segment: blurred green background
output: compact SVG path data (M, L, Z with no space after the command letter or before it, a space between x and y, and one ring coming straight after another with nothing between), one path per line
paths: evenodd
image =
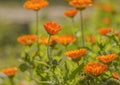
M23 3L27 0L0 0L0 69L5 67L14 66L18 66L18 65L20 62L21 51L23 48L17 41L17 37L21 35L33 33L36 33L34 32L35 22L35 12L27 9L23 8ZM71 7L64 1L66 0L48 0L50 5L44 8L39 11L39 26L41 30L39 30L44 32L42 33L45 33L42 25L45 21L56 21L61 24L63 28L65 28L63 33L70 33L69 28L71 28L72 27L70 19L67 18L63 15L64 11ZM100 12L95 9L91 7L86 10L85 11L85 15L84 15L87 22L86 23L87 26L85 27L89 27L88 32L92 33L94 30L95 29L101 27L101 23L99 20L100 16ZM119 19L120 13L119 7L120 1L118 0L117 1L111 0L102 0L99 2L103 2L111 4L115 9L117 13L116 13L115 17L114 15L108 15L110 14L106 15L109 16L115 21L109 26L119 29L120 27L120 17ZM77 15L76 20L76 23L78 23L77 21L80 21L78 20L79 15ZM92 11L90 10L88 9L92 9ZM88 17L85 16L88 15ZM98 22L100 23L95 23ZM92 28L93 30L90 29ZM102 26L104 26L103 24Z

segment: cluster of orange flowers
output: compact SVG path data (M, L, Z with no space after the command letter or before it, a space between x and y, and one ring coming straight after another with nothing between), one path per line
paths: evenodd
M70 58L73 59L81 58L87 51L85 48L84 48L77 50L73 50L65 52L65 55Z
M58 43L60 43L66 45L72 42L75 42L76 41L76 37L72 35L62 35L58 37Z
M101 28L97 30L98 33L102 35L106 36L111 32L116 36L119 38L120 38L120 33L115 30L112 28Z
M40 10L42 8L46 7L48 4L49 3L45 0L28 0L24 3L24 7L31 10Z
M38 42L41 44L49 45L48 44L48 38L42 37L41 37ZM57 42L58 38L58 36L51 36L50 41L50 45L51 45Z
M69 9L71 10L66 10L64 13L65 16L70 17L74 17L78 12L78 10L74 9Z
M111 61L115 59L118 57L116 54L106 54L108 55L98 56L97 58L98 60L106 64L107 63L113 62Z
M88 63L87 65L85 65L84 69L86 72L95 76L99 76L101 74L106 71L107 67L107 65L103 65L97 62L92 62Z
M53 35L58 33L61 29L60 25L58 23L54 22L46 22L44 25L44 27L48 34Z
M51 36L50 41L50 45L54 44L55 43L59 43L65 45L66 45L75 41L76 41L76 37L72 35L62 35L60 36ZM48 38L41 37L39 40L39 43L47 45L48 43Z
M17 40L18 42L24 45L30 45L28 46L32 45L33 42L36 42L37 38L37 36L35 35L24 35L17 38Z
M12 77L16 74L17 70L17 68L15 67L11 68L7 68L2 70L1 72L8 76L8 77Z
M92 0L73 0L69 1L69 4L74 7L81 10L87 7L87 6L91 6L92 4Z
M87 36L86 39L87 42L92 42L94 45L95 41L95 37L93 36Z

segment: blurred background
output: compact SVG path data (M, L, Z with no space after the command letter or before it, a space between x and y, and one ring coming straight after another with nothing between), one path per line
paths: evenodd
M18 66L20 59L22 47L17 41L17 37L25 34L36 33L34 32L35 22L35 12L31 10L28 10L23 7L23 5L26 0L0 0L0 69L5 67L14 66ZM43 28L42 25L45 21L56 21L61 24L63 28L67 28L71 27L71 21L63 15L64 11L68 9L69 8L73 8L69 6L65 0L48 0L50 5L44 8L39 11L39 26L41 30L39 31L43 31L43 34L41 35L44 35L44 29L41 28ZM120 17L119 19L120 13L120 5L119 7L120 1L118 0L103 0L99 1L99 0L93 3L105 3L110 4L113 8L115 10L116 14L111 14L107 13L106 15L104 14L104 16L110 17L112 20L111 19L112 24L106 25L100 24L102 23L99 19L103 16L100 16L104 13L100 11L101 10L96 10L95 5L92 7L86 9L85 11L84 18L87 22L86 22L88 27L91 27L88 29L92 32L90 29L95 29L103 26L114 27L118 29L120 28ZM76 19L76 23L77 23L79 15L80 14L78 14L75 19ZM64 33L69 33L69 31L64 31ZM90 9L92 10L89 10ZM97 22L99 23L96 23Z

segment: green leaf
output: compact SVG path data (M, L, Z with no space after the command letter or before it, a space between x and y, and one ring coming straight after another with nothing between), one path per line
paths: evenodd
M74 79L76 75L80 73L80 72L83 68L83 63L77 67L70 75L69 78L70 80Z

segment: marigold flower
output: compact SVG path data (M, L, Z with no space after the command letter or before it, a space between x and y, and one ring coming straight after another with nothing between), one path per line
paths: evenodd
M82 10L83 9L87 7L87 6L91 6L92 4L92 0L73 0L69 2L70 5L77 8L78 9Z
M58 44L59 43L66 45L72 42L75 42L76 41L76 37L72 35L63 35L59 36L57 42L58 40Z
M118 73L114 72L112 72L112 76L116 79L119 79L119 77Z
M95 39L94 36L87 36L86 39L87 42L90 42L95 43Z
M28 0L24 3L24 7L27 9L33 10L37 10L36 11L41 9L42 8L46 7L48 4L49 3L45 0Z
M98 33L102 35L106 35L112 31L112 29L110 28L100 28L102 29L98 29Z
M48 43L48 38L41 37L38 42L42 44L47 45ZM58 38L58 36L51 36L50 41L50 45L51 45L57 42Z
M1 72L8 76L8 77L12 77L16 74L17 70L17 68L15 67L11 68L7 68L2 70Z
M112 13L115 13L115 10L111 5L107 4L101 4L97 6L99 7L99 8L104 11Z
M106 24L110 24L111 22L110 18L106 17L104 18L103 19L103 23Z
M70 58L73 59L81 58L86 52L87 50L83 48L78 50L73 50L65 52L65 55Z
M111 62L118 57L116 54L106 54L108 55L98 56L97 58L98 60L104 63L110 63Z
M18 42L24 45L33 45L31 44L37 40L37 36L35 35L24 35L17 38L17 40Z
M44 27L48 34L53 35L58 33L61 29L60 25L58 23L54 22L46 22L44 25Z
M97 62L92 62L88 63L88 64L84 66L84 70L88 73L94 76L98 76L104 72L106 71L107 67L107 65L103 65Z
M71 10L66 10L64 13L65 16L69 17L73 17L77 14L78 10L74 9L69 9Z

